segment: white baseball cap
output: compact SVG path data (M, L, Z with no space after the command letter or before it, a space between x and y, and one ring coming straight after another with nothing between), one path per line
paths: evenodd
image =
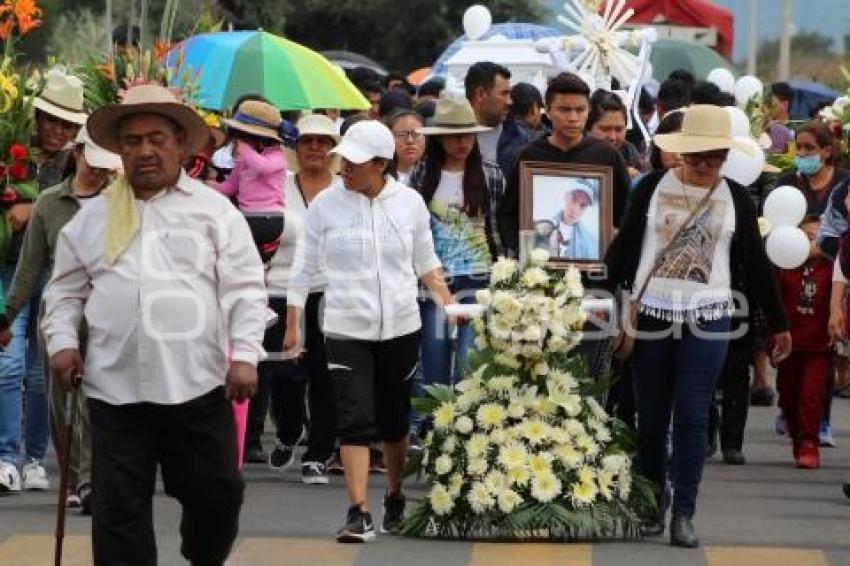
M74 142L76 144L83 144L84 148L83 153L86 161L91 167L96 168L112 170L118 170L123 168L122 160L120 156L101 147L93 142L85 125L79 130Z
M381 122L374 120L365 120L353 124L346 132L341 141L331 152L339 155L350 162L359 165L377 157L391 160L394 156L395 150L395 142L391 131Z

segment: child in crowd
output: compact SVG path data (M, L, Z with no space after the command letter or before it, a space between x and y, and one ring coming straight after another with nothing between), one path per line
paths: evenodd
M812 215L805 218L801 226L813 245L808 260L797 269L777 269L777 276L791 328L792 340L792 354L778 366L777 386L779 393L779 405L787 421L789 435L793 443L793 453L797 466L804 469L815 469L819 467L819 428L823 417L826 389L826 381L830 375L830 347L829 324L833 263L818 253L815 242L819 226L819 217Z
M254 100L247 100L240 105L233 117L224 121L233 140L234 168L229 177L221 183L210 183L227 197L234 197L239 208L245 215L262 260L267 264L278 249L284 225L284 195L283 186L286 175L286 159L281 144L292 136L291 125L281 119L279 111L270 103Z

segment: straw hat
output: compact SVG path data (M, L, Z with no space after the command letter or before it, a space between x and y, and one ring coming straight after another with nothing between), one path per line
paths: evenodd
M667 152L684 154L734 148L750 155L753 151L747 146L739 143L733 139L732 132L731 119L727 111L722 107L711 105L693 105L684 110L683 124L680 132L656 135L653 140L658 147Z
M426 135L450 135L476 133L492 130L491 128L479 125L469 101L465 98L457 97L442 97L437 101L435 113L430 126L418 128L417 132Z
M45 85L41 93L33 99L33 107L50 115L74 124L84 125L88 117L84 107L84 84L78 77L67 74L59 70L55 69L47 73Z
M272 139L282 143L279 130L282 121L279 110L272 105L262 101L248 100L239 105L234 116L223 121L229 128L259 137Z
M94 168L113 170L120 170L123 166L122 161L120 156L97 145L91 138L85 125L79 131L74 141L76 145L84 144L83 154L87 163Z
M299 140L306 136L320 136L332 139L335 144L339 142L340 136L333 121L328 117L322 114L306 114L299 119L296 125ZM286 153L288 166L288 170L294 173L299 173L300 167L298 164L296 155L294 150L287 148ZM331 164L331 171L335 172L339 170L339 164L336 154Z
M159 85L140 85L128 89L121 103L108 105L100 108L91 115L87 124L90 135L93 141L105 149L118 153L120 148L118 126L121 119L129 116L143 114L156 114L172 120L182 128L186 137L186 148L189 155L196 155L206 147L210 138L209 128L200 116L192 109L180 101L172 91Z

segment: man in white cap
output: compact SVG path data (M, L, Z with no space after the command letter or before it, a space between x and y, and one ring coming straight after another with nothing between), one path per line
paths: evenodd
M34 321L41 299L41 282L28 301L21 305L11 330L14 337L0 353L0 493L47 489L49 485L45 469L42 464L47 449L48 437L48 426L44 360L38 348ZM35 159L39 189L44 190L61 182L68 154L64 149L74 138L87 117L84 107L84 85L78 78L57 70L52 70L46 74L46 83L40 94L34 98L36 137L33 144L40 149ZM5 260L0 266L0 279L5 289L9 289L14 275L27 224L32 213L33 203L22 200L11 205L7 212L12 233ZM20 458L22 439L25 450L24 459ZM22 391L26 391L26 400L22 399ZM21 414L25 406L26 414Z
M553 243L558 251L557 258L576 260L593 259L598 260L602 259L602 252L599 248L599 236L581 220L588 208L592 207L596 199L594 187L584 180L577 179L570 181L571 185L565 193L563 207L558 210L552 218L555 228L552 234Z
M257 381L256 365L265 355L261 344L266 322L266 295L262 265L243 215L224 197L188 176L180 166L208 142L209 131L201 118L163 86L146 85L129 88L121 104L109 105L93 113L87 125L94 143L121 155L125 174L79 212L60 233L53 275L45 293L46 309L43 326L52 373L68 386L81 380L89 402L93 450L93 557L96 565L157 563L151 504L159 465L167 493L182 503L181 552L191 564L223 565L237 534L244 485L237 467L236 439L230 398L239 401L254 395ZM78 330L84 311L89 328L85 365L80 353Z

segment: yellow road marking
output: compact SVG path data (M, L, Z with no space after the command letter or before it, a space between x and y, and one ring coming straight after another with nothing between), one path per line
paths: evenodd
M19 566L43 566L54 563L55 540L53 535L19 535L15 534L0 543L0 564ZM74 535L65 537L63 543L63 566L92 566L91 540L89 535Z
M725 547L717 547L713 548L706 548L705 553L708 566L739 566L747 564L771 566L828 566L828 562L823 553L819 550L780 548Z
M353 564L356 557L362 545L346 545L337 543L331 539L260 538L245 538L239 544L227 562L228 566L314 566L318 565L327 566L347 566Z
M477 543L473 547L470 566L491 566L495 564L509 564L513 566L592 566L592 546L583 544L545 544L531 543L527 544L491 543Z

